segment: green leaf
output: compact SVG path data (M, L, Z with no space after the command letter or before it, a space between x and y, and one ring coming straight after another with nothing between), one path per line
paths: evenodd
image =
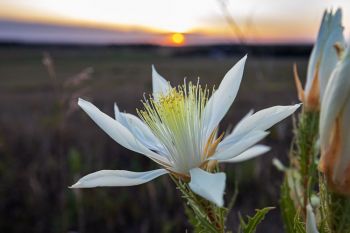
M274 209L274 207L267 207L265 208L256 210L256 214L252 217L247 217L248 219L246 223L242 217L240 217L241 226L240 224L240 226L241 232L246 233L255 233L258 225L262 222L266 215L270 210Z

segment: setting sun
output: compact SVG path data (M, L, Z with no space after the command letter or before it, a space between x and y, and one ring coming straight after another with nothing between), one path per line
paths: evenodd
M178 33L174 33L171 37L171 41L175 44L177 45L181 45L184 44L185 40L185 38L183 34Z

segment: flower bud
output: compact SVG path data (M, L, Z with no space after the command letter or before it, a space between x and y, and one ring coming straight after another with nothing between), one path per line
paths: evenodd
M343 58L337 65L332 74L325 91L321 106L320 121L320 135L321 157L319 168L325 175L328 186L334 192L345 195L350 196L350 48L347 49Z
M344 46L343 26L341 25L342 17L342 12L339 8L335 13L326 10L324 13L321 24L316 41L310 56L307 71L307 76L305 88L303 90L295 65L294 68L294 77L296 84L299 98L304 104L305 109L309 111L318 111L320 107L320 103L324 94L325 89L330 76L337 63L341 53L342 53Z

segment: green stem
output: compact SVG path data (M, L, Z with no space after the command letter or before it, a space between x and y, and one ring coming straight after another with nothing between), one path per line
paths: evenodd
M306 214L306 208L311 196L316 190L316 183L318 180L317 166L316 162L319 151L316 145L318 139L319 119L319 112L312 112L303 110L298 117L298 124L294 124L294 137L291 145L289 158L290 160L290 168L285 169L285 175L284 182L281 188L281 194L280 203L282 215L286 231L289 233L295 232L296 228L301 229L305 228Z
M319 112L309 112L303 111L299 118L299 123L296 134L296 149L295 153L297 157L298 164L297 168L302 178L301 180L301 184L303 192L303 196L301 209L304 217L306 216L306 207L311 195L314 191L315 182L317 181L317 172L316 159L319 152L315 144L318 138L319 118Z

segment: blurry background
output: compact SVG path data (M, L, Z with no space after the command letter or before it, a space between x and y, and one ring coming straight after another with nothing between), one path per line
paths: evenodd
M180 197L169 177L165 176L143 185L132 187L73 190L68 189L79 177L101 169L123 169L137 171L145 171L157 167L151 161L118 145L96 126L77 106L77 97L83 97L91 101L103 111L112 115L114 101L123 110L133 113L142 106L140 101L144 93L151 93L151 64L155 64L159 72L174 85L181 84L184 77L195 82L199 76L202 83L217 86L224 75L244 54L249 53L241 87L236 100L221 126L221 130L231 127L251 109L257 110L274 105L286 105L298 102L292 76L292 63L298 64L301 77L305 78L307 60L325 8L343 7L345 28L350 21L350 3L346 1L314 0L279 1L269 0L225 1L221 0L165 1L155 0L141 1L33 0L0 0L0 232L185 232L188 226ZM238 181L239 193L238 200L228 220L230 228L234 230L238 227L238 211L243 215L252 214L255 208L278 206L279 188L282 176L270 163L275 156L286 162L292 131L292 118L277 125L264 143L272 147L271 152L251 161L236 165L226 165L222 168L228 173L226 196L227 201L233 193L235 181ZM283 232L278 208L267 215L258 232Z

